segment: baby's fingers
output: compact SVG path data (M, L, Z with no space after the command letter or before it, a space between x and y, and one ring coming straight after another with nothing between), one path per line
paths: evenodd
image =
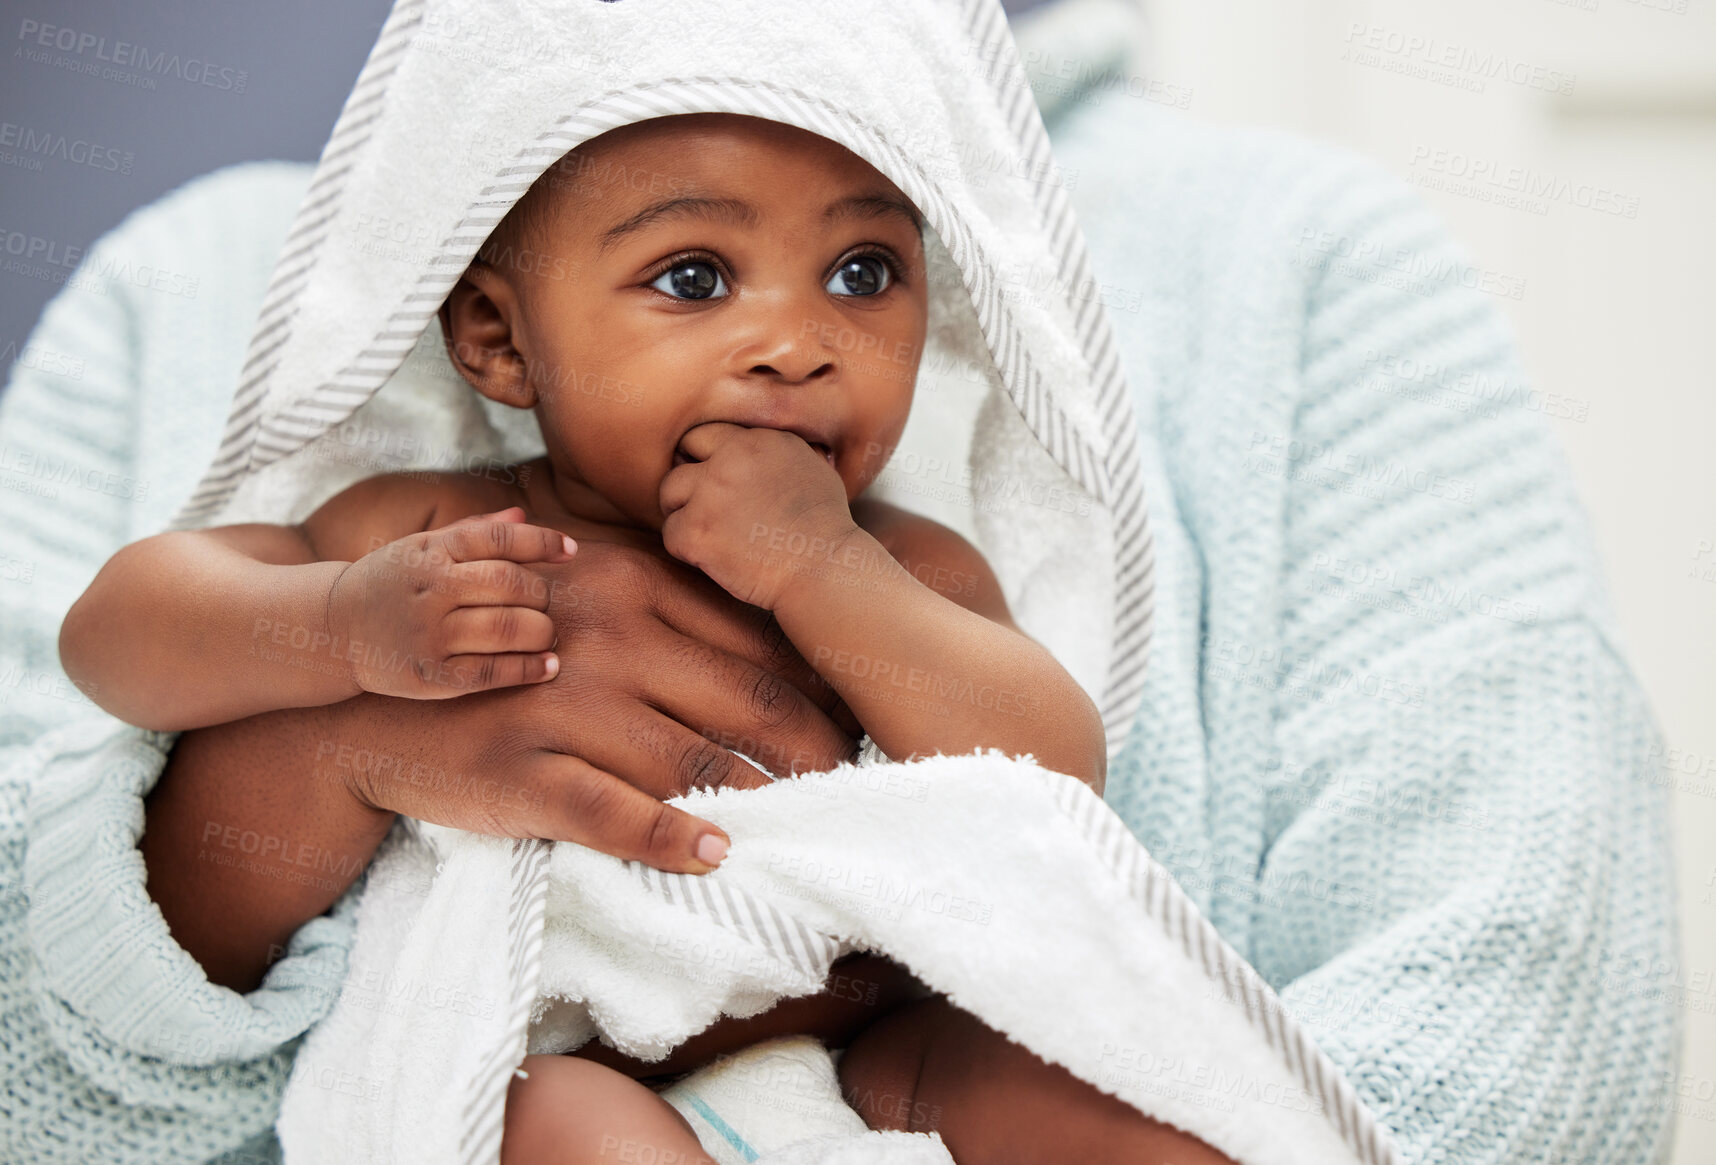
M503 560L454 563L447 568L445 578L449 606L457 608L483 606L524 606L543 612L549 608L556 585L533 569Z
M442 621L444 650L450 655L547 652L556 642L556 629L552 619L541 611L518 606L478 606L458 608L448 613Z
M438 677L444 685L461 694L542 682L553 678L559 671L559 657L551 651L524 654L465 654L447 657L441 668L442 675Z
M478 515L462 520L433 533L445 551L454 562L473 562L488 559L497 559L520 563L570 561L576 550L576 542L558 531L523 523L523 509L513 507L494 514Z

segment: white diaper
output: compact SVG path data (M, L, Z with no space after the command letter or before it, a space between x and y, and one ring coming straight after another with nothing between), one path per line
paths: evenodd
M660 1093L691 1124L706 1152L722 1165L743 1165L754 1162L799 1165L838 1165L845 1161L886 1161L909 1165L951 1165L952 1160L938 1134L871 1133L856 1112L844 1102L836 1071L839 1052L830 1053L814 1036L798 1035L763 1041L693 1072Z

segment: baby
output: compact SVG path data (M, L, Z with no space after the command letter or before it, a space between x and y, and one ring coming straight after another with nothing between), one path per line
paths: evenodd
M147 728L179 730L342 700L364 691L428 700L557 676L549 586L531 566L568 561L582 540L624 543L692 565L739 599L767 611L891 759L1000 747L1102 788L1106 742L1096 706L1049 654L1015 627L991 568L968 542L939 524L863 496L905 427L928 318L920 214L884 175L838 145L792 126L734 115L688 115L630 124L586 143L533 185L493 234L440 309L452 365L484 397L537 415L547 455L500 476L402 474L361 481L294 526L248 525L160 535L121 550L72 609L60 638L65 669L117 716ZM872 1128L917 1128L917 1113L941 1111L941 1133L962 1162L1084 1159L1111 1151L1136 1161L1177 1146L1190 1162L1199 1147L1042 1061L937 998L895 1013L860 1036L841 1062L842 1086ZM706 1161L688 1125L650 1088L596 1059L537 1055L509 1093L505 1161L596 1161L615 1133L669 1161ZM1005 713L962 702L900 702L837 665L855 656L1031 695ZM903 362L856 359L825 339L854 331L876 339L863 350L909 354ZM696 840L695 873L718 866L727 842L712 826ZM305 628L301 650L258 641L257 627ZM668 185L624 181L635 173L671 175ZM588 383L623 385L624 392L586 393ZM942 594L919 578L957 580Z

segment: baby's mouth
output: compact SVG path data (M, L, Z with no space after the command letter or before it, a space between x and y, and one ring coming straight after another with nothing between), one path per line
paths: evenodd
M828 445L820 442L807 442L812 449L826 460L833 467L838 469L836 454ZM682 465L690 463L695 460L687 455L682 448L675 448L672 460L672 467L676 468Z

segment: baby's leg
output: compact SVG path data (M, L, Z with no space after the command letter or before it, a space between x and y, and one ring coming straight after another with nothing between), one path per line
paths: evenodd
M668 1104L647 1087L610 1068L583 1059L558 1055L527 1055L522 1066L529 1079L515 1078L509 1087L501 1152L502 1165L608 1165L644 1161L659 1165L714 1165L683 1118Z
M845 1096L872 1129L939 1133L959 1165L1048 1165L1071 1161L1119 1161L1138 1165L1232 1165L1229 1159L1188 1135L1153 1120L1007 1039L938 995L895 1012L861 1033L844 1055L838 1068Z

